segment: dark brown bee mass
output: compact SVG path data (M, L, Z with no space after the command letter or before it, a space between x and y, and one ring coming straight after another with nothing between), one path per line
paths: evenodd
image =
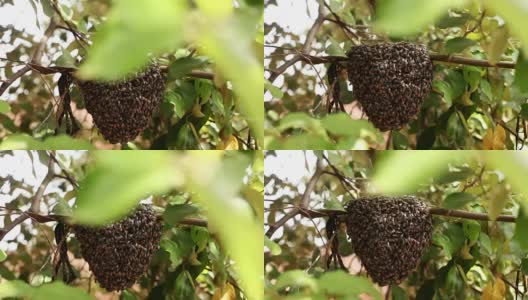
M132 78L118 82L78 81L79 86L85 102L86 109L93 117L95 123L102 135L111 143L125 143L133 139L146 128L153 114L159 106L164 92L164 79L159 69L156 65L152 65L147 69Z
M429 55L425 47L404 42L390 44L364 45L353 47L348 53L348 69L349 79L352 83L354 96L359 101L370 121L381 131L391 130L400 128L416 116L424 99L431 91L433 72L433 66Z
M430 244L432 233L432 218L426 205L415 197L411 196L394 197L376 196L352 201L347 207L347 231L355 252L374 281L380 285L397 284L404 280L417 266L424 251Z
M135 212L119 222L103 227L94 228L76 225L73 228L76 236L80 243L82 255L89 264L91 270L100 286L110 291L116 291L123 290L133 285L136 281L147 269L153 254L158 250L163 225L149 205L140 205Z

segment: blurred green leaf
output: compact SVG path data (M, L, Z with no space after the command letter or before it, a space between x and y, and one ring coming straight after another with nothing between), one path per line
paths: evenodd
M3 298L13 297L30 299L35 300L88 300L93 299L81 289L70 287L61 282L56 282L42 285L38 287L33 287L22 281L17 280L15 281L4 281L0 285L0 298L5 299Z
M392 296L392 300L407 300L409 299L406 291L397 285L392 285L391 284L390 289Z
M190 152L184 160L182 166L186 172L187 188L197 194L195 199L205 206L209 224L209 229L218 233L220 239L235 263L235 268L243 279L241 283L249 299L260 299L265 291L262 278L264 263L262 253L264 246L263 238L256 238L264 235L262 222L255 217L248 203L237 196L240 190L246 170L249 166L249 161L239 152L231 153L232 158L223 162L221 158L222 152L210 151L206 152ZM244 247L240 247L240 241L244 241Z
M171 187L181 185L184 181L182 174L174 167L170 152L146 152L136 151L132 152L94 152L97 164L88 174L81 184L81 188L77 196L76 207L72 218L77 222L85 224L103 224L124 216L142 199L150 195L162 192ZM100 208L104 202L105 209Z
M0 101L0 113L4 113L2 114L9 113L11 110L11 108L9 103L5 101Z
M457 53L461 52L467 48L476 44L476 41L471 40L467 38L461 37L456 37L446 41L445 46L447 53Z
M524 251L528 251L528 215L526 214L526 210L524 207L519 210L519 213L516 220L515 232L514 237Z
M524 30L528 27L528 8L525 4L525 1L519 0L505 0L501 1L491 0L485 0L484 3L487 7L492 9L493 11L502 16L509 25L508 27L515 36L520 39L523 46L524 51L528 52L528 31Z
M2 261L6 260L7 256L6 252L4 250L0 249L0 262L4 262Z
M444 174L448 170L444 167L451 162L458 161L462 161L468 158L474 152L468 151L463 151L455 156L449 151L432 151L434 152L418 151L409 152L403 151L395 151L393 152L385 153L376 166L372 180L373 186L381 192L389 194L399 194L414 193L419 186L428 182L432 179Z
M378 132L371 123L366 120L353 120L348 114L344 113L340 113L338 114L330 114L324 117L321 121L321 123L326 130L332 134L336 135L349 136L357 139L358 138L369 135L376 138Z
M283 273L279 276L275 285L276 289L282 289L288 287L297 287L301 288L305 287L313 291L317 291L317 281L305 272L300 270L290 270L292 271L287 271Z
M517 63L516 61L515 74L514 85L518 87L520 91L524 93L528 92L528 61L525 57L525 53L521 51L518 58Z
M256 28L248 28L243 19L234 17L230 20L222 17L218 17L218 10L209 8L210 4L214 8L218 3L205 4L212 1L202 1L204 6L208 7L205 11L205 15L197 25L200 33L195 35L193 38L203 45L204 52L214 60L219 70L226 78L232 82L233 86L241 112L245 115L254 136L259 143L263 145L264 129L264 107L262 104L262 92L264 88L264 81L263 83L264 72L262 63L257 59L253 53L252 48ZM253 18L260 17L254 14ZM226 2L232 4L231 0ZM210 29L215 27L215 31Z
M381 0L376 2L376 25L381 29L395 36L401 36L418 32L423 31L426 26L434 22L446 13L448 9L463 4L464 0L430 0L426 1L418 0Z
M186 8L183 1L159 0L155 2L136 0L120 0L115 2L108 16L108 20L101 26L94 38L94 43L89 52L87 60L80 68L79 73L82 78L113 80L121 78L126 75L138 70L148 62L150 53L156 55L165 50L170 50L177 47L183 39L182 34Z
M456 193L452 193L447 196L443 203L443 207L451 209L458 209L463 207L468 203L473 201L476 199L475 196L469 193L461 192L454 192Z
M328 295L337 296L353 299L358 298L362 294L367 294L375 299L382 300L381 295L369 279L355 275L349 274L342 271L336 271L332 272L326 272L319 278L318 283L320 289Z
M43 142L26 134L14 134L6 137L0 144L0 150L4 150L8 149L13 150L20 150L24 149L33 150L85 150L94 149L94 146L88 141L75 139L69 136L65 135L53 136L46 139Z
M463 25L472 18L469 14L464 14L460 16L451 16L447 14L444 17L437 21L435 25L439 28L444 29L452 27L458 27Z

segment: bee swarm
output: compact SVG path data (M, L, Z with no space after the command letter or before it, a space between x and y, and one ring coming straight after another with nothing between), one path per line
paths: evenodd
M433 73L433 66L429 55L425 47L405 42L387 43L372 45L362 45L351 48L347 55L349 59L347 65L349 79L352 84L354 96L359 102L371 122L382 131L398 129L407 123L416 116L424 99L431 92Z
M80 243L81 251L84 258L89 264L91 270L100 286L110 291L117 291L125 289L133 285L136 281L147 269L153 254L158 250L161 234L162 224L150 206L146 205L139 205L135 212L119 222L103 227L94 228L77 225L72 226L75 234Z
M103 136L111 143L125 143L133 139L146 128L153 114L158 108L165 90L164 79L158 66L152 64L149 68L138 74L134 77L120 82L78 81L77 82L84 99L87 111L91 114L97 127Z
M397 284L404 280L417 266L424 251L429 247L432 236L432 218L429 212L427 205L414 196L393 197L375 196L351 201L347 207L347 231L355 252L374 281L380 285Z

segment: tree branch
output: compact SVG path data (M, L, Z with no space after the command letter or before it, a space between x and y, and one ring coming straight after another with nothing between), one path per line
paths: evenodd
M515 63L506 61L498 62L495 64L490 63L489 61L469 58L464 57L430 53L431 61L469 65L483 67L493 67L506 68L515 69ZM339 62L344 62L348 61L348 57L338 56L322 56L302 55L300 59L305 62L313 64L319 64Z
M38 210L40 205L40 201L43 195L46 188L51 181L53 177L53 172L51 167L50 169L50 164L48 164L48 172L46 176L40 185L34 197L33 198L31 206L29 212L24 212L11 223L5 226L4 228L0 229L0 242L4 239L7 234L17 226L22 223L26 220L33 217L31 215L38 215Z
M324 167L319 157L316 164L316 169L314 173L310 179L302 196L301 201L301 206L295 208L285 215L275 223L269 225L266 235L269 238L271 238L275 231L282 226L289 220L299 214L303 214L303 212L307 210L308 203L310 199L311 194L314 189L317 182L321 176L324 172Z
M284 72L290 67L302 59L306 55L311 51L313 42L317 33L322 25L326 18L324 14L324 10L321 4L319 8L319 13L317 18L307 34L301 53L297 54L290 60L284 63L279 67L275 70L271 71L271 73L268 80L272 83Z
M430 214L442 216L485 221L492 221L488 214L472 212L467 211L447 209L443 208L433 207L429 209ZM340 210L335 210L323 209L315 210L305 209L301 214L306 217L313 218L319 218L333 216L339 216L346 215L348 212ZM509 215L499 215L495 221L506 222L516 222L516 217Z
M56 22L52 17L50 23L46 30L43 37L35 50L32 55L30 63L35 64L40 64L43 53L49 38L53 33L56 27ZM0 97L7 90L10 85L14 83L17 79L21 77L32 69L29 65L25 65L23 68L13 74L10 78L3 82L0 86Z

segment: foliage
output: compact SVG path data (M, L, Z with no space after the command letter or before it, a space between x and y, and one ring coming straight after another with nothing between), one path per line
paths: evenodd
M362 149L367 148L386 149L520 149L526 144L526 136L528 87L526 57L528 38L526 31L528 12L522 1L436 0L427 1L413 0L355 0L351 1L337 0L314 1L308 0L305 5L312 8L320 5L320 16L324 17L320 27L315 26L315 38L285 28L281 22L265 22L265 46L267 77L273 79L282 65L291 61L293 55L302 51L300 61L279 75L275 81L266 83L266 149L289 149L294 144L304 144L310 149L321 149L323 144L329 149ZM329 65L320 66L313 58L328 56L343 56L354 45L404 40L424 44L434 55L455 55L472 60L487 61L491 67L476 66L469 62L457 65L435 60L433 90L425 100L416 119L399 130L384 134L385 144L377 139L366 139L353 133L363 124L357 120L365 117L346 81L343 77L336 82L345 111L351 116L350 120L333 124L332 129L346 130L349 126L353 137L345 144L338 138L326 138L306 127L293 130L282 130L285 120L301 112L306 113L304 123L311 124L329 115L331 83L327 80ZM266 1L266 10L274 8L286 9L288 1ZM515 68L492 67L500 61L516 63ZM311 9L309 17L316 24L320 21ZM374 135L381 135L375 130L364 128ZM292 12L297 15L306 14L304 10Z
M311 193L305 210L329 209L339 211L351 200L373 193L390 194L412 194L420 197L433 207L463 210L473 213L486 213L492 220L501 215L517 216L516 223L488 221L466 218L454 218L443 215L434 215L433 243L425 252L416 270L398 286L394 285L389 288L394 299L514 299L516 294L526 294L526 265L528 261L526 198L528 191L524 182L526 177L528 156L521 153L501 153L489 151L467 152L454 155L447 151L422 152L312 151L288 153L281 151L266 152L265 163L275 167L267 168L265 177L266 229L274 224L295 206L301 205L299 200L305 190L319 159L325 173L320 177ZM325 220L300 214L286 222L266 243L265 260L266 296L274 300L278 294L296 299L302 295L316 295L315 299L349 299L343 293L329 294L318 294L318 283L323 277L333 273L336 266L327 267L329 247L325 229ZM365 279L366 273L361 266L345 233L346 226L342 223L338 228L336 237L339 242L339 250L350 277L360 280ZM305 169L297 171L303 175L298 183L285 168L280 167L282 160L292 161L295 157L304 162ZM353 286L369 292L373 284L367 281ZM335 279L331 286L338 290L340 285ZM376 288L383 294L387 293L387 289ZM367 293L375 298L375 293ZM340 295L334 298L329 295Z
M95 225L105 224L120 218L137 205L140 200L151 201L163 216L164 224L160 249L156 252L148 270L134 286L121 293L121 299L260 299L263 293L262 270L262 239L255 238L263 235L262 225L263 155L258 152L121 152L60 152L51 157L51 169L46 168L50 161L48 152L0 151L0 160L20 160L25 168L0 176L4 229L34 202L37 196L34 191L42 179L42 167L53 175L40 201L41 215L57 214L70 217L68 222ZM19 235L10 235L0 244L7 250L0 255L4 260L0 268L0 297L24 296L34 299L55 299L57 293L68 299L85 299L120 296L106 292L97 286L81 256L78 242L72 234L68 238L70 261L74 267L77 278L69 287L59 282L49 283L53 278L56 248L53 242L53 225L36 223L40 219L34 218L35 222L21 224ZM35 178L25 183L19 174ZM55 156L61 167L55 163Z
M82 129L74 134L75 140L70 143L71 149L87 148L87 141L98 148L151 149L252 149L263 144L263 107L254 103L262 94L262 29L263 11L262 4L251 0L224 1L109 1L103 0L85 1L29 0L37 16L36 23L42 31L50 25L50 37L44 48L42 59L34 56L40 44L33 41L40 35L10 26L0 28L3 33L0 76L3 81L12 78L30 59L38 67L31 66L33 76L25 75L13 83L2 97L0 104L0 140L23 134L31 136L36 140L26 144L24 149L35 149L33 144L55 135L73 134L68 129L68 123L78 122ZM159 110L154 116L148 128L135 140L121 146L108 144L94 129L93 121L87 113L77 86L73 86L71 106L75 120L58 121L63 109L70 104L61 101L54 90L57 85L57 71L48 67L80 68L74 75L83 79L117 80L137 71L152 59L162 66L167 74L165 95ZM25 5L3 0L0 5Z

